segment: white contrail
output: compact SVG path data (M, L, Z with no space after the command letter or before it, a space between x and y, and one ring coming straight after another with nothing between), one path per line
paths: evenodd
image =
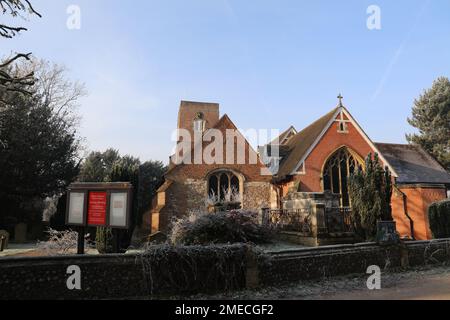
M380 81L378 86L372 97L372 101L376 100L381 93L393 70L403 52L406 45L411 37L424 13L426 9L430 4L431 0L426 0L419 13L413 25L398 48L395 52L388 65L385 71L383 76Z

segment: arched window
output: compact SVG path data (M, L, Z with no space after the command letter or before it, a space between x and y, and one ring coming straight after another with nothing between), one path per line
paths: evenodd
M218 194L219 189L220 191L219 184L219 177L216 175L212 175L209 179L209 196L214 197L216 197Z
M239 177L232 172L228 171L221 171L213 173L209 176L208 181L208 194L211 199L216 199L217 201L236 202L241 202L241 192L240 181Z
M223 200L225 199L230 190L230 179L229 174L225 173L222 173L219 178L220 178L220 188L219 192L220 196L220 199Z
M324 191L330 191L336 194L341 194L341 207L350 207L350 199L348 191L348 180L351 174L353 174L358 168L363 166L362 161L359 156L348 150L347 148L343 147L335 152L327 161L324 167L323 174L323 181Z

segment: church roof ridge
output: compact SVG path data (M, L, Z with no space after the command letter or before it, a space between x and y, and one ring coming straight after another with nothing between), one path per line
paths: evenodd
M283 178L290 174L298 164L302 157L307 153L308 149L312 146L314 142L328 124L334 117L340 109L340 107L336 107L326 114L320 118L315 121L311 124L300 131L288 141L287 145L289 146L290 150L289 154L284 158L280 164L280 169L278 172L278 177Z

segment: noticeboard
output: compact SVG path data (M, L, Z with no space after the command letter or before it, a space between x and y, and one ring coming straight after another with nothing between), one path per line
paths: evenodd
M101 191L89 191L88 201L87 222L88 226L106 226L107 202L107 192Z
M97 227L101 226L119 229L128 229L132 204L132 185L129 183L74 183L69 186L68 190L66 220L66 224L74 226Z
M67 224L76 225L84 225L84 221L85 217L84 215L85 211L86 197L86 192L71 192L68 197L68 210L70 213L67 220Z

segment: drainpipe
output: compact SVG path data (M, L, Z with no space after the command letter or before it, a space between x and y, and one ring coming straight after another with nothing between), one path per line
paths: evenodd
M283 209L282 198L282 187L277 185L274 185L276 190L277 196L278 207L281 209Z
M416 240L414 234L414 223L413 219L409 216L407 204L408 199L407 198L406 194L399 189L397 185L395 185L395 189L402 195L403 200L404 212L405 216L409 219L410 223L410 227L412 240Z

